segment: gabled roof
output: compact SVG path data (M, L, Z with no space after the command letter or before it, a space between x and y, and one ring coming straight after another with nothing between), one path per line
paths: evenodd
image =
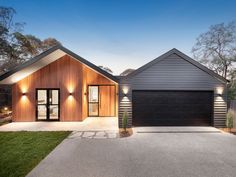
M172 49L155 59L139 68L128 75L127 74L126 78L130 78L145 70L150 67L159 62L165 59L169 56L173 54L175 54L179 56L183 59L195 66L197 67L211 76L223 82L229 82L228 80L211 70L206 67L193 59L176 49L174 48Z
M103 70L95 65L69 50L61 45L57 45L42 53L28 61L20 65L0 76L0 84L11 84L15 83L47 65L67 54L68 55L91 68L104 76L109 79L117 83L118 83L118 79L114 76Z

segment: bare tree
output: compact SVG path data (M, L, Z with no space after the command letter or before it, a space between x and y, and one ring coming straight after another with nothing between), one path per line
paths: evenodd
M125 70L119 75L122 76L126 76L133 72L135 69L129 69L131 68Z
M101 66L97 66L99 67L105 71L111 74L114 72L108 67L103 66L99 65Z
M194 58L199 59L200 62L204 64L217 73L221 75L226 79L228 75L233 66L233 65L236 61L236 32L235 23L231 22L227 24L222 23L210 26L209 31L200 35L197 39L197 40L193 48L192 47L192 52L194 56Z

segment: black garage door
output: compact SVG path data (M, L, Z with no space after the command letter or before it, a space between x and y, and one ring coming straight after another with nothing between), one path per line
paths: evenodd
M213 92L209 91L133 91L132 101L133 103L133 125L136 126L208 126L212 124L213 104Z

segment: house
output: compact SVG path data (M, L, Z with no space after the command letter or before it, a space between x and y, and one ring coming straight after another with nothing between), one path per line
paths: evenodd
M0 84L12 84L12 101L13 121L81 121L90 116L98 116L102 117L107 116L117 116L118 104L118 98L117 94L118 88L118 81L115 77L63 47L59 45L52 48L13 70L1 76L0 80Z
M176 49L171 50L154 60L138 69L126 76L120 77L116 77L110 74L65 48L59 45L52 48L20 66L0 76L0 84L12 84L12 97L13 121L82 121L90 116L107 117L119 116L119 126L122 127L122 117L125 111L128 113L128 126L208 126L223 127L225 123L225 118L227 109L226 98L226 88L227 80L197 62Z

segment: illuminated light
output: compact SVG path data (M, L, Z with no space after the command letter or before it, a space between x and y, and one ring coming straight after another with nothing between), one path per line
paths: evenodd
M68 90L69 93L73 93L75 90L75 84L72 82L69 83L65 85L68 85L66 86Z
M125 85L122 89L123 92L126 96L127 94L129 90L130 89L126 86Z
M126 96L124 96L121 101L122 102L130 102L129 98Z
M28 89L27 88L25 85L21 85L23 86L19 86L21 87L21 91L22 93L26 93Z
M4 111L7 111L8 109L8 107L4 107Z
M216 90L217 95L221 95L222 97L223 91L223 87L218 87Z

